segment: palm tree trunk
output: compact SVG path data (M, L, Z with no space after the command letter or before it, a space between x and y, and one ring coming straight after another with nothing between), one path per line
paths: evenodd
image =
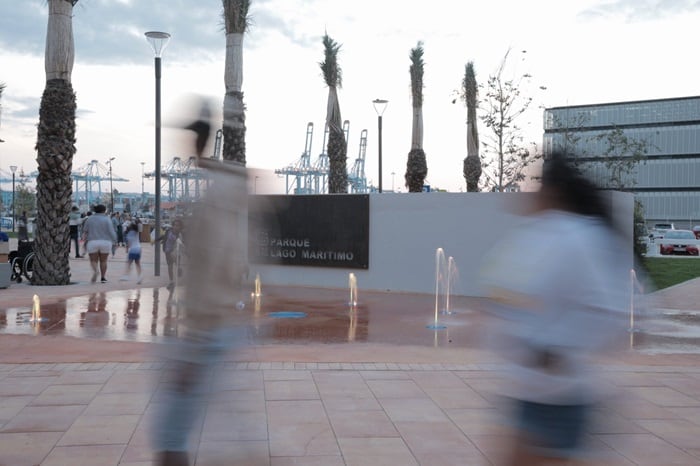
M245 135L246 131L245 120L245 106L243 100L242 84L243 76L243 33L228 33L226 37L225 81L226 91L224 102L223 143L222 155L224 160L237 162L246 165L246 158Z
M329 135L327 152L329 159L329 193L347 193L347 145L341 123L341 115L336 87L329 87L327 114L327 122L329 130Z
M69 217L72 195L72 181L71 174L73 157L75 153L76 131L75 119L76 99L71 83L71 76L74 58L74 46L72 28L72 11L74 2L69 0L49 0L49 13L45 56L46 86L41 100L36 149L38 166L37 187L37 217L34 247L36 255L34 263L32 283L38 285L65 285L70 283L69 246Z

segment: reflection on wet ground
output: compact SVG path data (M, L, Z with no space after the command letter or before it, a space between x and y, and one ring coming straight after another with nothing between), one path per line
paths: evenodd
M235 332L244 336L240 344L303 343L343 343L364 342L442 347L475 347L481 344L479 328L479 309L483 301L477 298L453 297L453 312L449 315L439 314L439 322L445 329L431 330L427 326L434 323L434 297L430 295L370 292L362 294L357 306L349 306L347 290L276 287L261 297L250 299L243 310L232 310L237 324L244 332ZM61 335L95 339L148 342L162 342L175 337L183 330L180 318L182 311L177 303L177 289L173 293L165 288L144 288L124 291L98 292L41 306L41 322L32 322L31 302L25 307L0 310L0 333L43 335ZM635 320L635 331L628 334L630 348L647 353L700 353L700 312L683 312L664 310L648 310Z

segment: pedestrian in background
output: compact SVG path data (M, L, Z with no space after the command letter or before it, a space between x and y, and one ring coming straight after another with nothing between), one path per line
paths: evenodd
M79 244L79 230L82 223L82 218L79 210L77 206L73 206L69 215L70 242L74 244L75 258L81 258ZM70 251L70 244L69 246L69 253Z
M29 241L28 228L28 221L26 211L22 211L22 213L18 221L18 241Z
M116 232L110 219L105 213L107 208L104 205L100 204L94 207L94 214L88 217L83 224L83 239L86 243L86 247L93 273L91 279L92 283L96 282L98 271L98 263L102 283L106 283L107 260L111 251L116 244L117 240Z
M140 284L142 280L142 271L140 262L141 256L141 246L138 229L138 225L132 222L128 227L125 239L127 246L127 262L125 274L122 280L128 280L130 273L132 264L134 264L137 272L137 283Z

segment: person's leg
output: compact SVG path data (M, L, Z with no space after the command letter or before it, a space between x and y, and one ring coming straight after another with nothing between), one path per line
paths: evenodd
M79 243L79 239L77 235L77 233L73 238L73 240L75 248L75 256L76 258L80 258L81 257L80 252Z
M168 272L169 280L170 281L169 286L173 286L174 284L174 275L175 259L174 254L170 253L166 253L166 259Z
M106 281L107 262L109 254L107 253L100 253L99 255L100 263L100 267L101 279L102 281Z
M99 257L99 253L98 252L92 253L93 252L89 253L90 264L93 272L91 280L92 284L96 281L97 275L97 270Z
M139 258L134 261L135 262L135 266L137 273L137 283L140 284L142 280L142 270L140 262L140 258Z

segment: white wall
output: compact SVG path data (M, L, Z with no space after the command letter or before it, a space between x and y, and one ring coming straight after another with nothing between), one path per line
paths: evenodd
M483 296L476 284L479 265L485 253L507 232L516 231L525 218L514 214L532 199L533 193L450 193L412 194L379 193L370 195L370 257L368 270L327 268L299 266L277 266L250 264L251 277L259 272L262 284L343 288L348 287L348 273L356 274L359 290L370 290L435 293L435 264L436 248L443 247L446 257L453 256L459 271L459 278L453 290L456 296ZM613 204L617 219L630 226L630 262L632 257L631 235L633 208L633 198L630 194L614 193Z

